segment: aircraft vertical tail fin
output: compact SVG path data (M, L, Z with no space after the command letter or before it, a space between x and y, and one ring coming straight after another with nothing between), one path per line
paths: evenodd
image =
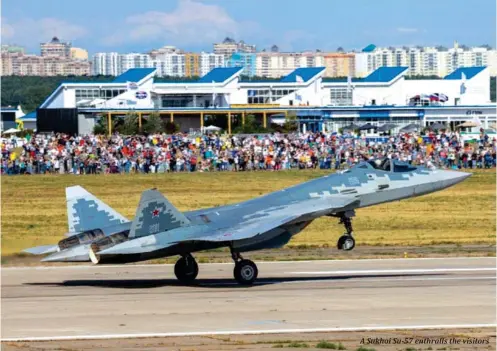
M129 238L145 236L162 232L180 227L189 225L190 222L183 213L176 209L159 191L152 189L143 192L133 221L130 229Z
M66 201L69 232L71 233L75 233L98 228L102 228L127 222L129 222L129 220L80 186L66 187Z

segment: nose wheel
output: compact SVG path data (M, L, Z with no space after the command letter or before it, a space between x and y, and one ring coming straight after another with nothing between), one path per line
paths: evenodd
M355 246L355 240L352 236L345 234L339 238L337 245L337 249L347 251L352 250Z
M353 212L351 213L343 213L340 217L340 222L342 225L343 223L346 230L346 233L340 237L337 243L337 248L340 250L348 251L353 249L355 246L355 239L354 239L352 234L353 234L352 222L351 218L354 214Z
M176 263L174 268L174 272L176 276L179 281L185 284L191 284L196 278L198 274L199 270L198 264L195 259L190 253L181 257Z

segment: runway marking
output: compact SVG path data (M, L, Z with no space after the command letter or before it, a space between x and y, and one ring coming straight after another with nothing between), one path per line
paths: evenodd
M367 259L342 259L320 260L285 261L254 261L258 264L288 264L311 263L326 263L349 262L379 262L402 261L427 261L432 260L436 261L443 260L486 260L495 262L495 257L439 257L433 258L425 257L423 258L389 258ZM97 269L130 267L160 267L162 266L171 267L175 264L155 264L151 263L149 264L119 265L90 265L88 261L88 265L70 265L70 264L63 266L24 266L2 267L2 270L39 270L62 269ZM199 266L212 265L234 265L230 262L221 262L219 263L205 263L199 264Z
M291 329L252 330L213 331L182 332L160 333L120 334L83 335L65 336L33 337L5 338L0 339L3 342L18 342L41 341L87 340L110 339L152 338L165 337L178 337L193 336L216 335L246 335L269 334L309 333L326 332L349 332L372 331L405 330L440 329L457 329L480 328L496 328L497 324L455 324L451 325L428 325L384 326L356 327L311 328Z
M384 273L388 274L397 273L401 274L404 273L438 273L455 272L478 271L496 271L497 267L483 267L479 268L450 268L416 269L401 269L397 270L393 269L377 270L360 270L338 271L305 271L289 272L285 272L285 274L321 275L340 274L379 274Z

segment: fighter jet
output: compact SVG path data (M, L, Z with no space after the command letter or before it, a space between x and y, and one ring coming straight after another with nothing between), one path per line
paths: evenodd
M337 217L346 229L336 244L339 250L352 250L355 246L352 224L356 209L414 197L438 191L454 185L469 177L468 173L413 166L396 160L385 158L363 162L347 170L332 174L249 200L234 204L185 212L178 211L157 189L143 191L133 222L129 221L80 187L67 188L69 227L71 231L82 231L61 241L57 246L28 249L27 252L39 254L54 252L42 261L90 261L95 264L116 263L128 263L176 255L181 256L175 265L174 272L178 280L187 284L192 283L198 275L199 267L191 253L227 246L235 263L234 272L235 281L243 285L252 285L257 278L258 269L255 263L242 257L241 253L264 249L282 247L314 220L323 216Z

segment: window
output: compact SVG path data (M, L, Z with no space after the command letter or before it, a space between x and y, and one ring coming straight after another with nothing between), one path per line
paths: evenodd
M343 106L352 105L352 91L346 88L333 88L331 89L330 90L330 100L332 105L334 105Z
M264 90L248 90L248 104L263 104L275 102L285 96L291 94L296 90L284 90L276 89L274 90L266 89Z

